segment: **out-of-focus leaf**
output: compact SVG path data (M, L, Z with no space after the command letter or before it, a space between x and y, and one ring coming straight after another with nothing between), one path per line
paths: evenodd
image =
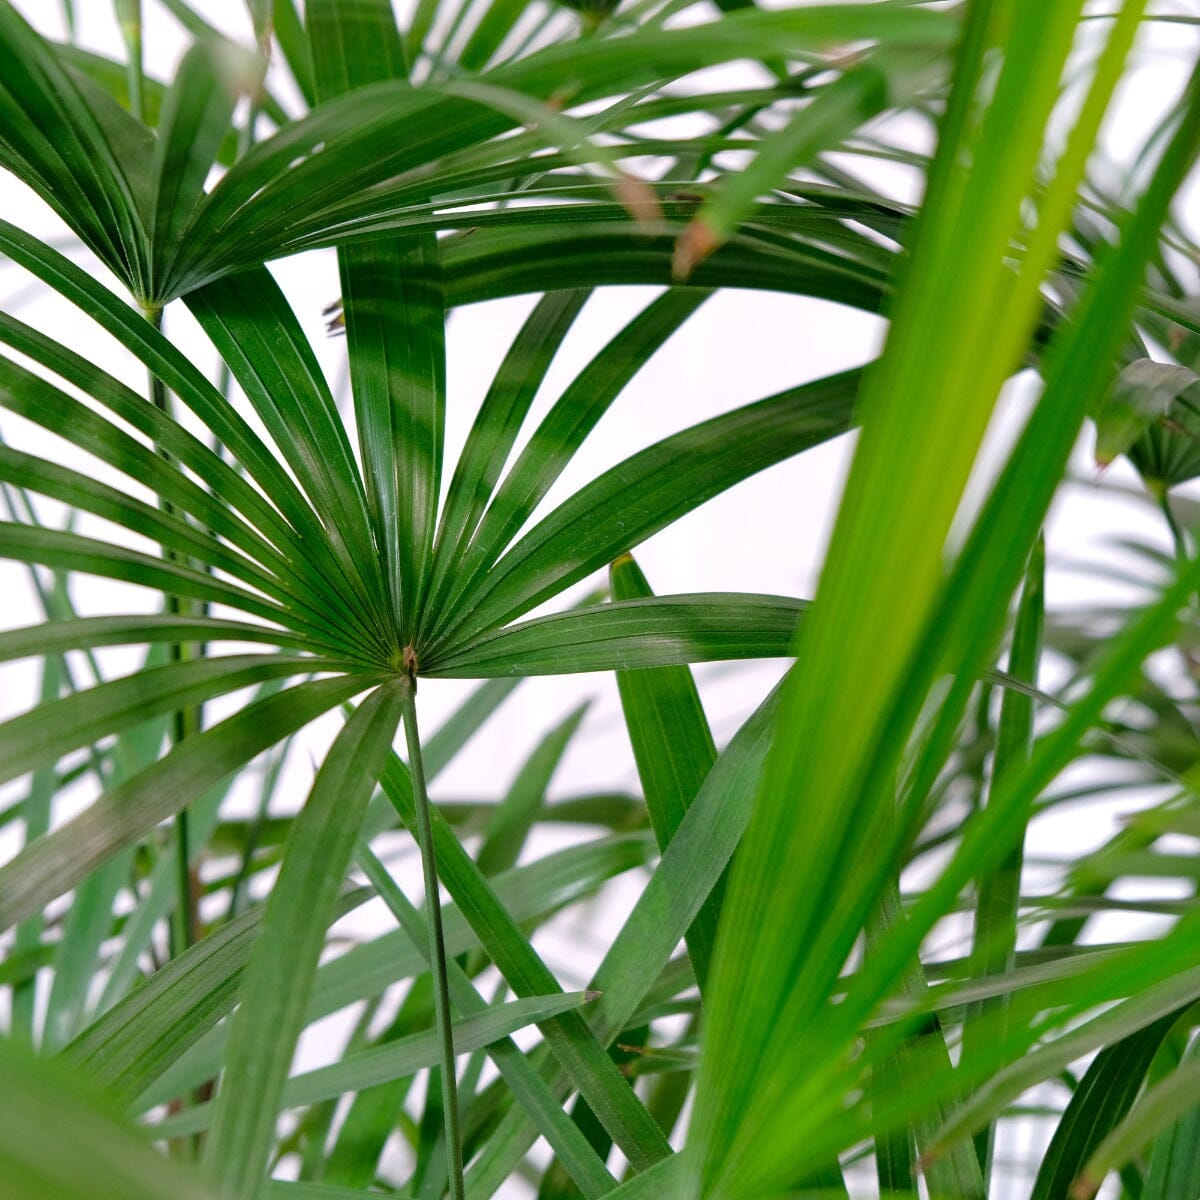
M0 1124L0 1192L15 1200L215 1200L216 1194L187 1169L156 1154L141 1137L121 1121L101 1093L91 1093L61 1063L37 1058L12 1042L0 1041L0 1088L5 1098L5 1119Z
M1166 489L1200 475L1200 378L1186 367L1141 358L1123 368L1095 416L1097 436L1095 452L1097 463L1104 467L1120 454L1127 454L1149 484Z

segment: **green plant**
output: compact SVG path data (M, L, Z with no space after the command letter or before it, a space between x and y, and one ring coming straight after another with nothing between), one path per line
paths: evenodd
M1160 904L1173 920L1153 939L1095 945L1082 936L1089 915L1122 908L1113 883L1148 868L1194 880L1196 862L1159 839L1194 835L1195 687L1165 686L1147 660L1187 641L1200 575L1180 507L1162 499L1178 548L1148 604L1105 628L1044 613L1042 526L1089 414L1165 498L1195 455L1185 372L1200 363L1192 242L1170 215L1200 149L1200 72L1153 130L1123 204L1089 184L1086 172L1147 5L1131 0L1088 14L1082 0L840 4L763 11L726 0L713 12L647 1L582 14L509 0L472 5L421 0L400 28L387 0L248 1L256 49L231 43L185 0L163 0L196 39L169 84L144 72L141 2L115 3L127 51L123 64L44 38L0 1L0 163L45 200L126 296L48 242L0 220L0 253L109 334L149 373L145 396L13 313L0 313L0 405L102 465L100 473L0 444L1 555L31 568L46 620L0 634L0 658L40 662L42 703L0 726L4 781L19 781L3 816L25 842L0 872L10 1039L1 1051L0 1192L23 1197L489 1196L524 1175L544 1198L888 1196L984 1197L993 1176L992 1129L1032 1085L1059 1078L1071 1089L1032 1193L1089 1195L1114 1171L1129 1195L1179 1200L1194 1164L1198 915L1189 900ZM634 454L538 517L550 489L617 395L715 288L801 293L888 315L891 329L878 361L735 409ZM658 530L755 472L861 426L815 603L735 592L657 597L628 553ZM427 786L525 675L615 671L643 794L545 804L546 786L583 713L563 714L498 804L437 805ZM1096 854L1078 856L1054 895L1023 889L1023 835L1068 766L1098 755L1174 787ZM452 306L539 292L451 468L444 462L446 313ZM546 918L635 867L651 870L586 991L566 992L528 939ZM336 246L353 409L345 419L268 260ZM569 384L517 453L535 394L593 289L633 283L664 288ZM718 754L688 664L792 655L796 665ZM1038 375L1039 401L977 508L962 500L1003 383L1025 366ZM345 719L294 817L268 812L290 739L318 716ZM70 583L77 574L125 581L156 596L154 613L76 616ZM315 1019L366 1002L341 1058L294 1074L296 1040ZM417 731L418 679L489 679L431 739ZM424 863L425 912L406 897L371 842L399 825L414 834ZM322 961L332 922L378 895L400 927ZM172 306L190 311L224 364L218 385L169 338ZM924 175L919 211L867 183L872 160L901 161ZM518 866L532 830L557 819L594 827L582 844ZM966 906L974 914L970 952L952 960L928 954L929 939ZM33 495L108 523L102 536L41 523ZM225 802L232 782L265 761L256 818L237 818ZM1037 690L1043 645L1073 665L1065 701ZM890 140L901 111L937 133L931 159ZM145 645L144 666L107 680L93 651ZM416 1164L402 1183L380 1166L386 1140L399 1128ZM53 822L54 797L81 781L96 795L77 817ZM1171 387L1139 365L1153 342L1174 356ZM750 82L717 87L705 67L757 62ZM611 600L569 593L611 563ZM1132 700L1151 712L1150 730L1120 724ZM297 115L275 95L282 78L304 99ZM683 115L694 132L664 136L655 123ZM532 1024L542 1040L527 1053L509 1035ZM545 1170L528 1153L540 1136L554 1153ZM493 996L478 990L489 964L504 980ZM249 693L217 721L210 702ZM454 826L483 834L472 858Z

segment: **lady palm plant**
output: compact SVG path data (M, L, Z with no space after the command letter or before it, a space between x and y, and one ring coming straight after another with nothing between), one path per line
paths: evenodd
M1149 134L1127 202L1107 201L1086 174L1147 7L1019 0L705 9L647 2L575 13L537 3L418 3L399 25L388 0L248 1L246 44L234 44L185 0L164 3L195 39L168 84L145 72L140 2L114 4L127 52L122 63L41 36L7 0L0 4L0 162L55 210L74 240L64 248L0 221L0 252L113 338L149 374L145 396L14 313L0 314L0 405L66 442L103 472L0 445L5 502L0 553L29 567L46 620L0 634L0 654L41 663L41 703L0 726L8 821L24 842L0 873L7 1015L0 1190L21 1197L491 1196L524 1177L546 1198L988 1195L995 1125L1033 1085L1062 1078L1070 1091L1032 1185L1035 1196L1090 1195L1111 1175L1128 1194L1172 1200L1195 1194L1197 915L1185 901L1155 939L1091 945L1084 926L1167 835L1192 835L1193 697L1158 683L1146 660L1174 644L1200 582L1183 519L1157 595L1103 634L1045 618L1040 531L1086 418L1165 495L1194 453L1188 373L1200 362L1192 245L1170 212L1200 149L1200 75ZM728 411L635 453L551 507L543 502L595 425L657 350L720 287L792 292L888 315L891 329L878 361ZM748 475L861 426L815 602L732 592L657 597L628 552ZM564 714L495 805L432 804L428 785L524 675L615 671L642 794L545 805L546 786L583 713ZM1099 753L1178 789L1040 894L1023 873L1023 837L1069 765ZM444 462L447 311L526 292L540 296L495 375L452 470ZM565 991L529 938L546 919L633 867L649 871L586 991ZM353 413L344 417L268 260L335 246ZM634 283L662 288L532 423L533 400L593 290ZM689 663L794 655L786 677L718 754ZM1026 368L1037 374L1038 403L978 507L963 498L1004 381ZM327 712L344 721L294 817L267 812L292 737ZM76 616L69 583L77 574L123 581L155 596L156 611ZM296 1042L312 1022L354 1005L363 1014L333 1065L293 1071ZM431 739L417 730L418 679L489 679ZM425 903L417 909L371 843L399 823L420 843ZM328 957L332 923L377 895L399 927ZM189 310L224 364L218 385L167 336L175 307ZM592 825L596 837L518 866L531 831L553 819ZM900 159L924 175L917 211L870 184L871 161ZM35 495L107 523L97 536L39 523ZM973 917L967 954L931 957L928 940L966 907ZM1074 666L1066 701L1037 690L1043 646ZM236 816L227 793L265 761L257 818ZM889 141L899 113L934 130L930 158ZM105 680L95 650L146 646L141 668ZM1113 705L1135 699L1155 714L1152 737L1121 727ZM83 780L95 797L71 820L55 821L54 797ZM570 589L611 565L611 597L569 606ZM397 1130L412 1149L401 1181L383 1153ZM705 69L750 61L738 86ZM526 1051L510 1035L532 1024L541 1040ZM1160 864L1193 879L1193 860Z

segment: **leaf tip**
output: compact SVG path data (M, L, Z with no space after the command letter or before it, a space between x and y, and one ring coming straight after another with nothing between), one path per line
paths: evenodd
M662 210L657 196L650 184L638 177L621 171L612 182L612 192L618 203L625 209L636 224L643 227L651 225L662 218Z
M688 224L676 241L672 262L672 277L677 282L684 282L689 278L694 269L721 245L723 238L703 217L696 217Z
M1092 1200L1099 1189L1101 1181L1094 1178L1085 1170L1083 1174L1077 1177L1070 1186L1069 1193L1071 1200Z

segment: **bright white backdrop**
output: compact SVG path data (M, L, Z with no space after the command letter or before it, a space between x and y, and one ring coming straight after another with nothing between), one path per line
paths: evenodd
M791 385L868 361L878 350L885 330L877 318L821 301L745 292L726 292L703 306L613 406L539 512L632 451L689 424ZM733 589L811 597L852 438L847 437L756 476L638 547L637 556L657 592ZM587 698L593 705L553 784L552 796L638 787L611 676L528 680L440 779L436 796L477 798L501 795L526 753L570 706ZM1128 591L1061 565L1069 559L1112 559L1111 539L1127 534L1170 547L1160 517L1121 493L1137 481L1122 463L1096 481L1085 436L1077 452L1074 470L1085 483L1063 489L1048 530L1050 606L1057 609L1106 598L1128 600ZM452 463L494 370L534 299L527 297L458 309L449 318L447 456ZM1178 92L1200 31L1173 25L1150 30L1139 48L1139 65L1106 132L1110 180L1117 183L1146 129ZM142 371L63 302L31 289L16 268L0 260L0 305L67 342L140 389L146 385ZM326 250L271 267L295 306L332 383L345 394L345 342L327 337L321 311L338 294L335 255ZM578 913L546 930L538 944L566 982L583 981L641 883L628 879L607 889L585 922ZM547 377L532 414L535 421L578 369L655 291L617 288L591 301ZM703 667L697 673L718 741L723 743L778 676L778 663ZM1097 844L1112 831L1118 811L1096 812L1084 824L1073 809L1037 822L1030 838L1032 855ZM155 0L146 0L148 70L169 79L187 38ZM26 569L0 562L0 629L37 621L39 612ZM0 176L0 207L6 218L48 236L64 233L53 214L9 176ZM106 0L80 2L78 39L84 46L118 57L122 51ZM998 416L981 471L993 466L1027 410L1034 389L1028 379L1015 382ZM313 761L336 727L329 720L308 731L303 749L292 755L282 796L294 805L307 789ZM149 603L148 597L112 584L79 579L72 593L81 612L99 612ZM0 717L23 711L35 700L37 674L31 663L0 667ZM432 681L421 684L420 717L428 733L463 696L471 685ZM196 6L232 36L249 42L249 26L241 0L209 0ZM61 458L66 449L7 414L0 430L11 443ZM166 315L169 336L203 359L208 351L189 317L177 304ZM307 1036L300 1054L313 1066L327 1057L346 1022L329 1021ZM18 0L17 7L46 34L63 34L59 8L48 0ZM389 845L412 895L419 890L419 864L398 839ZM878 181L915 200L916 180L897 168ZM541 834L529 852L536 856L578 833L565 827L559 835ZM105 670L119 674L135 661L126 651L103 653ZM1183 214L1194 227L1200 220L1194 191ZM1195 5L1183 0L1157 10L1195 14ZM13 837L0 834L0 861L16 850ZM381 912L368 908L357 925L388 921ZM48 503L38 510L44 521L62 520ZM1011 1179L1013 1197L1028 1189L1027 1182ZM1039 1136L1032 1127L1013 1132L1018 1138Z

